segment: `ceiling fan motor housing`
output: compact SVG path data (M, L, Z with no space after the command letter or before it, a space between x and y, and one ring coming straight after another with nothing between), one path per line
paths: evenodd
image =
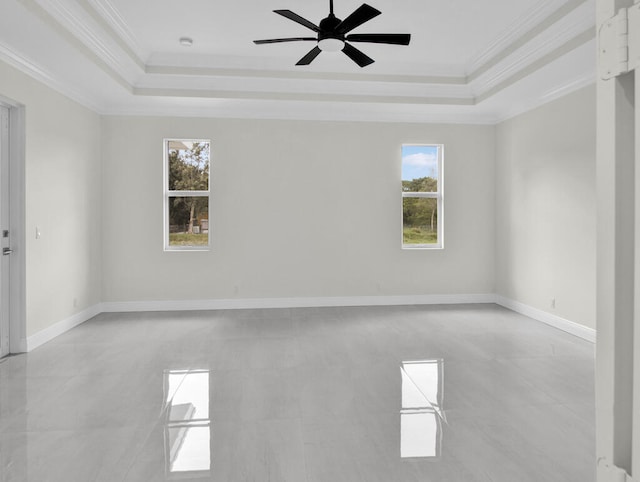
M345 43L345 35L336 29L342 21L333 14L331 14L319 23L320 31L318 34L318 46L322 51L335 52L343 50Z
M331 14L324 19L320 21L319 25L320 29L320 32L318 32L318 39L319 41L323 40L327 38L331 38L338 39L344 41L345 37L344 33L339 32L335 29L342 23L342 20L338 18L335 15Z

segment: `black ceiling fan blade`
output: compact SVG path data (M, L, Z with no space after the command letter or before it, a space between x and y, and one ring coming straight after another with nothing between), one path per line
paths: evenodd
M356 63L361 67L364 67L374 62L374 60L369 57L365 54L356 48L345 42L345 45L342 51Z
M411 37L411 34L351 34L345 37L347 41L356 42L362 42L386 44L403 45L409 45Z
M284 38L274 39L256 40L252 41L258 45L263 44L280 43L284 42L303 41L317 41L317 38L313 37L299 37L295 38Z
M274 12L306 27L316 32L320 32L320 28L316 25L308 20L296 14L290 10L274 10Z
M321 49L317 46L316 46L301 59L295 64L298 65L308 65L321 53Z
M344 34L350 31L381 14L381 12L367 4L363 4L356 9L353 13L346 18L336 27L336 31Z

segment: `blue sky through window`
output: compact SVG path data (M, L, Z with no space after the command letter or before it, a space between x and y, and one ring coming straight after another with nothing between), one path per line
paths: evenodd
M409 181L418 178L427 177L438 178L438 146L432 145L404 145L402 148L402 181Z

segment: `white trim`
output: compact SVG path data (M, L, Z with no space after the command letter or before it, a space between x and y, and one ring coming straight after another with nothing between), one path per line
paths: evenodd
M98 113L102 113L98 103L68 86L68 84L13 50L0 42L0 60L6 63L12 67L59 93L69 98L83 106Z
M133 312L156 311L197 311L201 310L287 308L332 307L371 306L423 305L442 304L481 304L495 303L495 294L443 294L441 295L370 296L340 297L288 298L220 299L201 300L147 301L112 302L104 302L102 306L103 312Z
M55 324L50 327L35 334L23 341L22 351L31 351L71 329L102 313L133 312L186 311L287 308L379 306L472 304L496 304L566 332L595 344L596 330L587 327L499 295L485 293L483 294L444 294L422 295L374 296L293 298L257 298L235 299L183 300L172 300L108 302L100 303Z
M118 10L107 0L87 0L89 1L81 4L93 16L97 15L108 28L104 30L111 36L114 41L118 43L134 62L143 68L145 67L143 58L147 58L149 54L146 50L142 48L139 41Z
M533 72L549 64L559 57L573 50L595 38L596 32L586 12L584 15L588 20L578 22L561 30L548 32L534 42L530 42L517 53L504 59L490 70L475 78L471 79L468 84L475 96L476 102L480 102L503 90L520 79L525 78Z
M26 310L26 267L24 227L25 221L25 107L8 98L0 96L0 104L9 108L10 131L9 136L9 172L11 189L10 196L10 219L11 247L13 251L11 258L10 292L9 353L25 352L26 346L25 334L26 330L25 314Z
M101 304L97 304L66 319L60 321L45 329L40 331L26 339L26 346L24 347L24 351L29 352L46 343L103 312Z
M76 4L73 8L68 2L57 0L47 0L47 6L46 11L58 22L77 39L89 48L90 51L109 65L116 69L122 68L122 64L117 54L111 50L97 33L95 26L88 23L86 15L82 15Z
M517 301L499 295L495 295L495 302L499 305L521 314L559 329L573 335L593 343L596 341L596 330L577 323L538 309Z
M590 71L579 76L563 84L557 86L536 99L532 99L522 104L505 111L496 119L496 125L519 115L533 110L554 100L556 100L585 87L595 84L596 80L596 76L595 71Z
M543 0L537 2L535 6L511 24L509 28L498 36L480 51L475 54L467 63L466 70L469 76L473 76L475 72L485 69L494 60L510 48L529 33L541 25L548 26L554 23L554 13L564 8L568 2L564 1L559 2L556 0Z

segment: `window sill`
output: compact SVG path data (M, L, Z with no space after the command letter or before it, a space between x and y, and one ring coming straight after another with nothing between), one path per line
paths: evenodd
M410 250L408 251L415 250L443 250L444 248L442 245L438 244L423 244L407 245L403 244L402 246L402 250Z

